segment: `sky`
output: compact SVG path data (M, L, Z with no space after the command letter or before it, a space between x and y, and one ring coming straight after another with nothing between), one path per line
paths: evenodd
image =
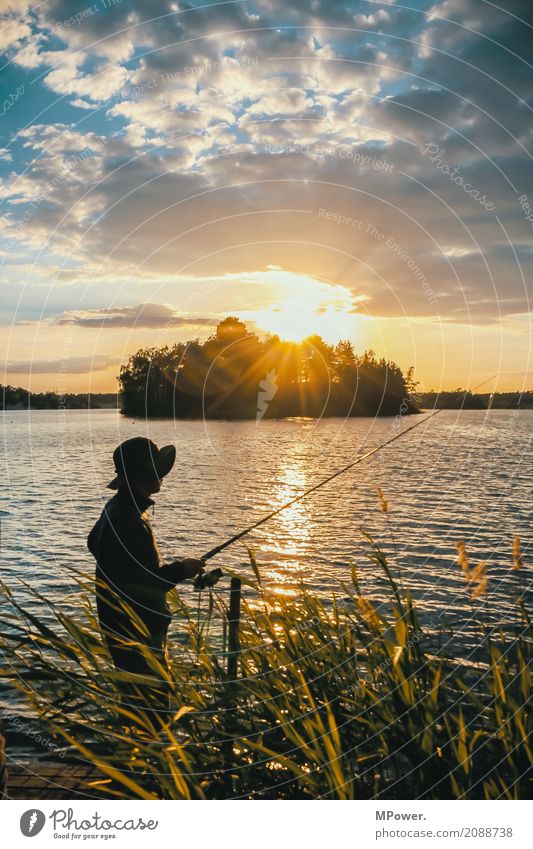
M349 337L358 353L368 349L414 370L422 390L482 386L479 391L533 389L530 294L533 262L532 63L533 4L528 0L459 0L392 2L369 0L242 0L184 3L164 0L48 0L31 6L26 0L0 0L0 196L0 310L1 382L42 391L116 391L119 366L137 349L210 336L220 318L237 314L252 330L297 340L316 331L331 343Z

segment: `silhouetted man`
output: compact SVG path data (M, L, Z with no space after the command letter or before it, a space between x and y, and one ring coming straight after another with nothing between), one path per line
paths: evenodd
M159 691L167 694L158 700L163 709L165 701L168 709L168 687L163 683L168 670L166 659L166 637L171 618L165 595L178 583L201 573L204 565L199 559L189 558L162 565L152 529L145 511L154 503L150 496L160 491L162 479L172 470L176 455L175 446L169 445L159 449L150 439L139 437L126 440L113 453L116 476L107 486L117 491L107 504L88 537L88 547L96 559L97 607L100 625L115 666L119 671L152 676L156 674L143 655L144 645L156 656L163 668Z

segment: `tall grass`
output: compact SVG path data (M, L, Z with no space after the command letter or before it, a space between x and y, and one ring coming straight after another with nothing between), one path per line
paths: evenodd
M517 591L515 625L495 634L481 621L482 633L473 664L466 666L433 649L407 588L397 586L383 551L370 541L368 554L389 582L391 603L387 615L362 593L355 568L328 605L301 586L296 596L284 598L262 586L258 566L251 557L255 578L245 584L240 634L239 678L228 679L224 639L220 625L227 616L227 592L212 594L203 617L176 592L171 597L182 640L170 646L170 678L155 657L145 652L156 677L167 677L175 713L161 731L149 710L151 681L139 679L129 698L123 696L124 675L114 671L99 635L93 599L94 587L90 578L78 578L79 611L74 618L27 586L25 591L47 607L47 617L35 616L6 586L2 586L3 625L0 643L3 658L0 673L50 737L66 746L67 753L95 765L99 777L90 789L111 797L148 799L261 798L399 799L412 798L526 798L532 762L530 696L531 631L522 593ZM515 546L513 565L523 582L523 557ZM472 605L481 603L467 580Z

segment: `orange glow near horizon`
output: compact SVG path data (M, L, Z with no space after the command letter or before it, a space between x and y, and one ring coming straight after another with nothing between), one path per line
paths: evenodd
M178 278L160 299L171 316L181 317L208 316L214 321L206 325L149 326L134 322L130 325L94 327L79 324L67 325L47 319L0 328L0 343L4 347L6 369L1 382L39 392L116 392L120 364L140 348L184 342L197 337L203 342L213 332L215 323L230 315L239 316L251 332L277 334L282 340L297 342L317 333L330 345L345 339L351 340L357 355L368 349L397 363L405 372L412 365L421 391L433 389L439 391L474 386L495 374L496 378L490 388L496 391L531 390L533 379L528 357L523 355L523 345L531 330L526 316L501 326L459 323L418 316L373 315L371 299L352 288L304 273L297 273L274 265L265 269L215 278ZM187 294L195 285L199 297L193 312L184 312Z
M278 307L274 307L260 311L255 320L259 328L269 333L278 335L282 340L299 342L316 333L329 341L339 341L342 337L342 331L332 337L332 322L325 317L325 315L312 310L308 310L297 304L285 303Z
M340 340L350 337L353 342L354 313L358 299L348 287L320 280L311 276L291 272L278 268L271 268L269 272L269 303L257 308L238 310L240 317L246 322L253 321L259 330L278 335L283 340L299 342L311 335L318 334L327 342L335 344Z

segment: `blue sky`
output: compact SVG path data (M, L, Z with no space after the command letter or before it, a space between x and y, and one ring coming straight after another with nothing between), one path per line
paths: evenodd
M2 209L0 241L0 335L5 351L3 382L41 388L114 390L119 363L140 346L208 335L219 318L235 312L257 330L298 338L315 329L331 340L349 336L359 350L369 346L406 367L413 365L425 388L472 385L497 373L494 388L532 388L530 277L533 257L532 66L529 60L533 14L530 2L489 3L484 0L384 3L375 0L195 3L125 0L52 0L32 6L23 0L3 0L1 21L0 178Z

